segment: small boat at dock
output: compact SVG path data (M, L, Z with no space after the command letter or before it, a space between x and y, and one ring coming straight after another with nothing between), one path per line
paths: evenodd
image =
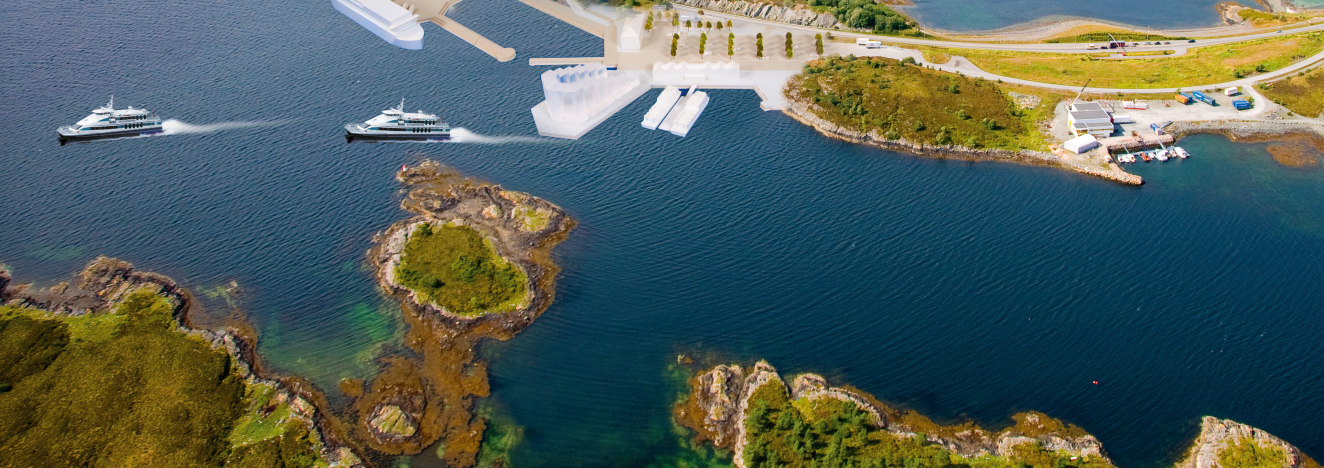
M1161 162L1165 162L1169 159L1167 150L1158 150L1155 155L1155 159Z
M1139 153L1144 161L1149 162L1153 160L1153 158L1150 151L1143 151Z
M1186 159L1191 155L1181 147L1173 147L1172 150L1182 159Z

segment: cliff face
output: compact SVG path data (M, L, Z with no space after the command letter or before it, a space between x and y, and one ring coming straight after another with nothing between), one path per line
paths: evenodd
M1280 449L1287 456L1282 468L1295 468L1316 467L1320 466L1294 446L1262 430L1230 420L1220 419L1206 415L1202 420L1201 431L1185 458L1173 468L1234 468L1220 466L1220 456L1224 450L1235 444L1251 442L1260 446Z
M791 400L805 399L810 400L830 399L852 403L865 412L874 426L895 435L911 437L923 431L930 442L938 444L955 454L970 457L988 455L1011 456L1019 445L1036 443L1051 451L1064 451L1079 457L1097 456L1111 466L1098 439L1072 426L1068 426L1038 413L1023 413L1015 416L1017 424L999 432L987 431L971 425L958 427L937 427L925 418L901 413L880 403L871 396L853 389L830 387L824 378L815 374L801 374L793 378L788 390ZM767 361L759 361L747 373L739 366L720 365L699 374L692 382L692 392L688 401L677 408L677 416L682 424L697 431L700 439L710 440L716 447L734 449L736 466L744 467L744 452L746 441L744 423L751 404L750 398L758 388L764 385L787 385Z
M738 0L734 1L722 0L678 0L679 3L707 10L744 16L752 18L797 25L808 26L819 28L830 29L839 24L834 16L828 13L815 13L807 9L798 9L788 8L768 3L755 3Z

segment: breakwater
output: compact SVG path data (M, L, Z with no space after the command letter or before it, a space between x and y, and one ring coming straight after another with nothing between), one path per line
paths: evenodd
M1114 164L1102 167L1091 167L1068 163L1058 156L1045 152L1027 150L1015 151L996 149L969 148L951 145L933 145L908 141L904 139L890 140L874 131L866 133L842 127L827 121L813 114L805 104L792 101L783 111L789 116L798 121L814 128L823 135L856 143L865 144L885 149L932 157L976 161L989 161L1008 162L1053 167L1098 177L1128 185L1142 185L1143 181L1141 177L1123 171Z
M1178 138L1191 134L1204 133L1221 134L1235 141L1243 141L1256 142L1288 135L1305 135L1317 140L1324 140L1324 123L1301 121L1250 121L1220 120L1218 121L1198 121L1176 122L1164 129L1168 133Z

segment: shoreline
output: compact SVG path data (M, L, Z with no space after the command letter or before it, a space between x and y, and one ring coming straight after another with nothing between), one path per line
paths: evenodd
M823 400L839 402L859 410L867 424L882 435L879 440L891 437L902 440L919 438L920 444L938 445L951 456L975 461L997 456L1024 467L1037 450L1058 454L1066 466L1116 467L1099 439L1080 427L1036 411L1021 411L1011 416L1011 424L999 429L986 429L967 419L945 426L917 412L885 403L870 393L847 384L833 388L822 375L810 373L782 374L764 359L750 366L697 364L683 355L678 357L678 364L689 371L688 390L672 407L672 415L676 423L688 429L696 450L709 441L714 448L731 450L733 466L746 468L745 452L750 443L746 425L752 425L754 406L766 414L769 399L763 389L771 384L789 399L796 410L805 411ZM1263 430L1228 419L1203 416L1199 418L1201 430L1182 453L1174 468L1217 468L1224 451L1249 442L1282 453L1282 460L1264 459L1261 466L1267 468L1318 468L1319 464L1297 447ZM775 433L766 429L759 434L755 449L767 450L764 437ZM1031 466L1043 466L1044 460L1040 459ZM765 396L754 404L756 393Z
M904 140L888 140L872 132L867 134L852 130L843 129L812 114L801 103L791 102L782 112L799 122L813 128L823 135L853 143L868 145L888 150L926 157L975 161L1004 162L1035 166L1050 167L1097 177L1126 185L1138 186L1143 184L1143 178L1123 171L1113 163L1110 170L1088 168L1065 163L1061 158L1050 153L1030 150L1013 151L998 149L979 149L956 146L940 146L914 143Z

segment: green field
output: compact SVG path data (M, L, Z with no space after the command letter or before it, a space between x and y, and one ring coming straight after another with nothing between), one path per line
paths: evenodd
M1324 68L1318 68L1313 71L1264 85L1260 90L1265 97L1279 104L1300 115L1308 117L1319 117L1324 116Z
M1115 60L1099 60L1077 54L1058 54L943 48L928 50L926 54L936 53L945 56L962 56L981 69L997 75L1045 83L1081 86L1088 80L1091 87L1142 89L1149 88L1168 88L1222 83L1280 69L1324 50L1324 33L1315 32L1239 43L1191 49L1187 55L1167 58Z
M811 112L823 119L843 127L864 131L874 131L887 139L944 145L1014 149L1044 147L1043 138L1034 128L1035 113L1017 109L997 83L936 71L886 58L856 58L849 56L810 61L802 73L792 78L786 88L787 99L810 105Z
M244 381L235 374L228 354L176 329L171 306L164 298L148 292L134 293L112 313L91 314L80 317L51 316L41 311L10 306L0 307L0 415L0 466L147 466L158 467L213 466L314 466L319 461L301 427L267 430L240 447L232 444L232 431L243 418L266 419L250 402Z
M437 305L454 314L465 316L477 316L489 313L510 311L519 307L525 297L527 278L525 274L498 255L490 242L470 227L444 225L436 228L426 222L412 232L401 256L401 261L395 273L401 285L417 292L423 301Z

